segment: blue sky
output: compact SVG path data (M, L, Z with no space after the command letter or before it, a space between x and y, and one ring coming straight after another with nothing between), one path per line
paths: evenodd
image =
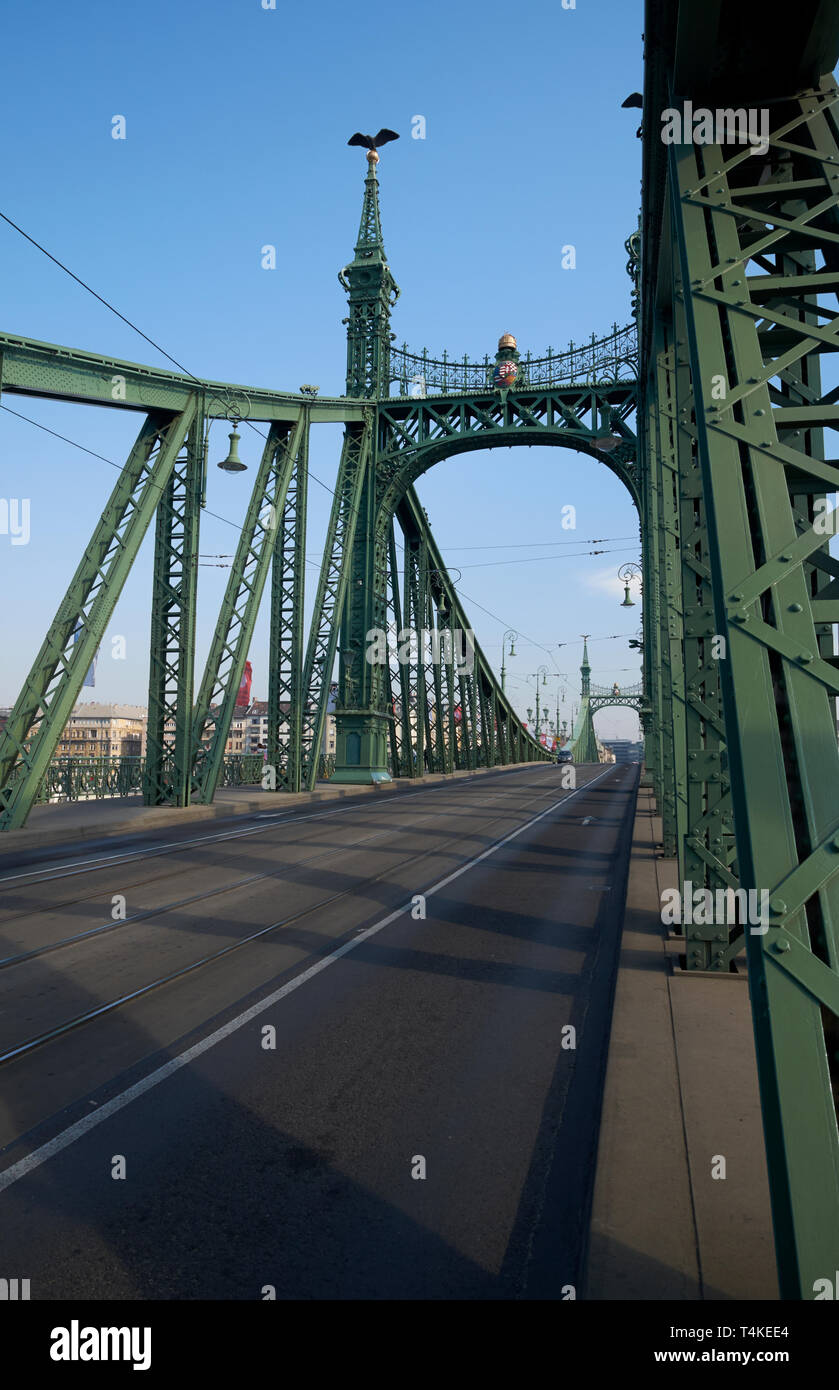
M196 375L287 390L312 381L327 395L344 391L346 302L336 274L353 254L367 162L347 137L388 124L403 137L383 150L378 173L388 261L402 290L392 328L413 350L484 356L508 330L535 356L630 321L624 240L636 225L640 195L639 113L620 109L623 98L642 83L642 0L577 0L576 8L535 0L523 10L503 3L341 6L334 1L264 10L260 0L60 4L50 0L36 7L15 7L4 19L6 130L1 209ZM566 718L579 681L580 633L589 631L594 680L627 683L638 678L639 658L626 644L640 625L640 607L623 611L617 567L639 556L637 516L627 493L605 467L568 450L531 448L466 454L435 466L417 485L445 559L461 572L460 588L478 638L498 668L505 624L520 632L507 687L522 713L533 700L536 667L567 672ZM0 541L5 633L0 703L13 703L117 475L107 464L0 410L1 494L30 498L30 543ZM2 222L3 331L164 367L167 360ZM126 659L113 661L106 638L90 698L146 703L151 572L150 533L108 629L126 639ZM140 424L137 415L13 397L4 404L119 464ZM202 553L225 556L233 551L262 441L244 429L241 452L250 472L232 477L211 466L208 507L202 522ZM313 593L340 448L340 430L321 426L313 431L311 496L309 574ZM198 666L201 670L227 575L223 559L200 570ZM267 695L267 601L251 649L256 697ZM604 711L596 724L601 735L634 736L638 721L628 712ZM228 451L222 424L211 436L211 463ZM576 532L561 530L560 508L577 507ZM576 247L576 269L561 270L559 247ZM261 269L261 247L277 248L277 270ZM415 115L426 117L426 139L410 138ZM111 136L115 115L126 118L126 139Z

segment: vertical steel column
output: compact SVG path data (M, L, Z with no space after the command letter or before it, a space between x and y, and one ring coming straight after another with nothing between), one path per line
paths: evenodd
M189 805L191 776L191 735L194 673L200 510L205 481L204 401L200 396L182 457L178 457L157 509L152 602L147 734L144 779L144 804L184 806Z
M339 616L344 614L357 524L372 445L374 413L366 410L363 425L351 424L347 426L312 618L303 677L304 707L302 734L302 786L309 791L315 787L319 754L324 731L330 681L334 667L339 635ZM347 699L347 680L361 679L354 667L348 677L342 657L342 698ZM363 646L350 652L350 660L364 662Z
M0 830L23 827L61 735L82 688L87 671L101 643L125 581L169 480L182 444L195 416L196 399L192 397L183 413L173 416L161 411L151 412L146 418L15 705L0 737Z
M304 695L303 680L304 618L310 413L305 406L301 412L299 437L274 549L272 565L268 699L268 765L275 769L274 790L301 791L301 762Z
M793 498L839 490L839 467L819 457L819 430L837 419L833 393L822 396L815 376L805 375L812 392L809 404L793 403L783 376L796 361L839 348L839 316L811 312L811 294L839 289L837 88L827 77L819 90L772 108L769 157L750 148L671 146L671 192L686 306L717 628L726 641L727 658L720 663L740 878L745 889L769 893L769 921L746 931L753 1016L782 1298L813 1298L817 1279L834 1279L839 1247L839 1137L834 1100L836 1031L839 1008L839 836L839 757L833 701L839 685L835 664L821 654L819 626L837 619L837 604L815 586L811 570L824 564L826 533L800 515ZM798 255L802 247L825 258L822 271ZM723 381L725 398L714 399L713 384ZM784 440L801 430L799 448ZM789 213L789 192L802 202Z
M302 428L300 419L291 432L287 425L272 424L264 447L214 635L193 716L192 741L193 753L192 800L209 804L214 798L239 689L272 556Z
M681 593L681 553L679 533L678 462L676 435L675 352L672 329L659 323L656 350L657 378L657 445L653 481L656 491L658 558L658 577L662 592L660 661L661 665L662 765L662 798L661 805L663 851L666 857L679 857L683 845L686 816L686 754L684 717L683 623Z
M408 747L411 767L408 775L422 776L425 770L425 712L424 670L417 642L412 639L410 651L412 659L408 675L410 698ZM405 626L416 634L421 626L419 589L420 583L419 540L405 530L405 543L404 606Z
M677 452L679 473L681 562L681 598L683 605L684 711L686 754L686 800L684 825L679 824L679 858L681 881L697 889L721 890L738 888L720 682L720 645L717 641L701 472L696 450L696 418L688 352L683 291L678 274L675 281L674 325L676 357ZM686 943L686 968L726 972L743 945L743 928L712 919L709 923L693 921L683 927Z
M661 640L662 626L659 557L658 367L654 354L639 409L639 454L642 470L641 483L643 596L643 646L645 691L648 704L644 727L646 768L650 776L659 814L663 803L663 763L664 717L661 668Z

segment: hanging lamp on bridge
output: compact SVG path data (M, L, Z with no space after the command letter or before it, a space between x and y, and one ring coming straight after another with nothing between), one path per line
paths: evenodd
M230 473L234 473L246 470L247 466L238 456L238 444L240 440L240 436L237 430L238 419L230 418L233 429L229 436L230 448L227 457L216 465L221 469Z
M620 606L626 607L631 606L635 606L633 600L631 599L629 582L626 582L625 587L625 596L624 600Z

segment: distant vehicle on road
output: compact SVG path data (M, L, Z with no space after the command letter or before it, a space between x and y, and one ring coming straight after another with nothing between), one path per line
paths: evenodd
M556 756L556 764L573 762L573 755L570 749L560 749Z

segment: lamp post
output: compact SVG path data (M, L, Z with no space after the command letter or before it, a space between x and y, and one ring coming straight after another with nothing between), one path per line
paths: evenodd
M630 594L630 585L632 580L637 577L640 578L642 574L641 566L633 562L630 562L621 566L618 572L618 578L624 584L625 594L624 600L620 606L626 607L635 606Z
M502 692L506 691L506 672L505 659L507 654L507 643L509 639L510 645L509 656L512 657L516 655L514 644L516 639L518 641L519 634L510 628L504 634L502 645L502 657L501 674Z
M542 676L541 685L547 685L547 666L541 665L535 674L536 688L536 730L538 739L540 716L540 684L539 677Z
M568 678L566 674L562 672L556 672L556 677L557 681L556 696L555 724L556 734L559 738L560 724L560 710L561 698L563 704L566 694L566 685Z

